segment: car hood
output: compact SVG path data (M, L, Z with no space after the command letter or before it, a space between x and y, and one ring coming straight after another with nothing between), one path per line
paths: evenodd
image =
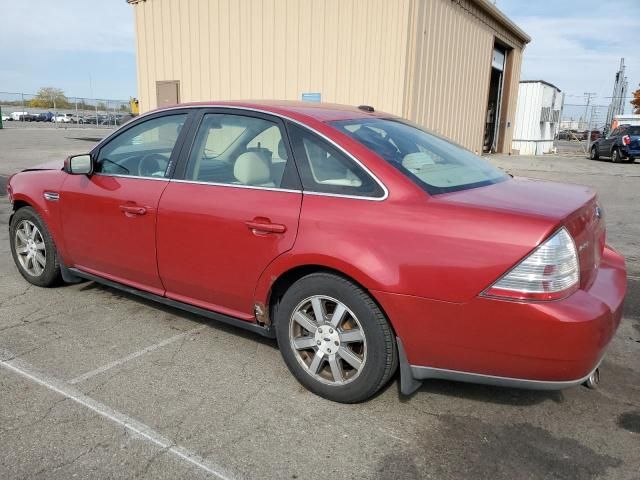
M497 211L547 219L556 223L565 219L574 212L595 199L596 193L589 187L517 177L505 181L487 186L439 195L435 197L440 201L448 203Z
M43 163L23 170L24 171L51 170L63 170L65 160L63 159L61 160L54 160Z

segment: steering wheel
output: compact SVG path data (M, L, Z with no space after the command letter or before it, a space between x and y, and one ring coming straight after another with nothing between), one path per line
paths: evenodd
M160 177L164 176L169 161L162 155L158 153L152 153L144 156L142 158L138 164L138 175L144 177Z

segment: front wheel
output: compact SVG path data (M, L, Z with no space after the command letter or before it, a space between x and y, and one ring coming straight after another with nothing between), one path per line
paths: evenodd
M10 243L13 259L21 275L31 284L42 287L50 287L60 282L61 275L60 268L54 243L43 221L32 207L22 207L12 217L10 227Z
M304 277L291 286L280 301L275 312L276 332L281 353L290 371L303 386L314 393L330 400L345 403L354 403L368 399L387 383L397 367L397 354L394 334L385 316L367 293L351 282L339 276L327 273L315 273Z
M599 157L597 149L597 146L593 145L595 146L592 146L590 154L590 159L595 160L597 160Z

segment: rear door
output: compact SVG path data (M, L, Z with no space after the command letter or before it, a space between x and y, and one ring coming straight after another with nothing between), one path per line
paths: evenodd
M168 297L247 320L253 320L255 287L260 275L271 261L293 247L297 232L302 196L299 179L291 156L283 123L280 119L256 113L219 109L211 109L201 112L190 150L181 158L176 177L170 182L161 199L158 212L157 245L159 272Z
M598 143L599 148L598 153L603 156L607 156L607 157L611 155L611 149L616 139L619 136L620 128L615 129L608 135L599 142Z

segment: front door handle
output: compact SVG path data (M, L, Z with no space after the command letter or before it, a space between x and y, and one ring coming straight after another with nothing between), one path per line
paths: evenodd
M281 224L272 223L269 221L261 221L254 220L250 221L246 221L245 224L247 227L255 233L284 233L286 230L286 226Z
M134 215L142 215L146 214L147 210L146 208L140 206L130 205L120 205L120 210L129 216Z

